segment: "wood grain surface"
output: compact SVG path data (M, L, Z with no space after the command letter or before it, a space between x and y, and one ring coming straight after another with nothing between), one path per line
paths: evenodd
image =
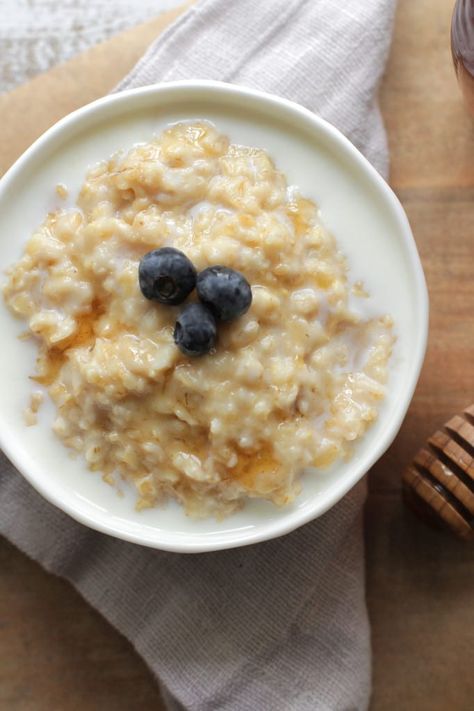
M450 16L454 3L449 0L400 0L393 47L381 93L382 108L388 132L392 159L391 183L407 211L421 255L430 294L430 335L426 359L415 397L396 441L371 472L366 522L367 558L367 596L372 625L374 660L373 711L391 711L398 708L419 711L469 711L474 695L474 549L423 525L401 504L401 473L428 436L453 415L471 404L474 391L474 136L474 123L464 110L454 76L449 47Z
M367 557L367 595L372 625L374 660L374 691L370 711L452 711L470 711L474 694L474 554L472 548L424 526L401 504L400 483L402 471L431 432L471 402L474 391L474 279L474 124L463 110L449 55L449 25L452 0L400 0L391 57L381 91L382 107L388 131L392 158L392 183L409 216L423 261L431 299L431 326L427 358L412 405L396 441L371 472L366 521ZM69 585L49 575L4 541L0 546L0 708L15 711L75 711L79 709L108 711L162 709L156 684L131 646L79 597ZM103 63L103 74L83 75L90 65L87 54L0 99L3 130L18 132L18 122L12 127L8 116L22 115L21 133L12 133L0 152L0 165L4 169L28 143L60 115L106 92L134 61L162 25L162 21L135 30L95 50L94 61ZM47 87L50 95L32 110L31 97Z

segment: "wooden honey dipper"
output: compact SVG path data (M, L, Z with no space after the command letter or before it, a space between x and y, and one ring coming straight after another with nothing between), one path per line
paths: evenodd
M449 529L459 537L465 540L474 540L474 403L461 414L453 417L431 436L424 447L419 450L412 463L403 473L403 496L407 505L426 521Z

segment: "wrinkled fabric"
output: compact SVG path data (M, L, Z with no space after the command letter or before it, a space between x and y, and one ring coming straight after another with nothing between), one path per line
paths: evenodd
M361 511L365 497L365 481L358 485L328 513L285 537L245 548L197 555L182 555L147 549L87 529L44 501L3 457L0 461L0 529L6 537L48 570L68 579L95 608L128 638L159 680L164 700L169 710L216 711L349 711L367 708L370 695L370 638L365 599ZM285 96L320 114L346 134L384 176L387 172L388 158L386 140L375 95L389 49L395 0L275 0L271 2L202 0L159 37L117 90L177 79L215 79L242 84Z
M122 31L151 19L158 14L182 5L182 0L142 0L135 2L127 0L36 0L0 0L0 93L9 91L42 72L46 72L56 64L67 61L76 55Z

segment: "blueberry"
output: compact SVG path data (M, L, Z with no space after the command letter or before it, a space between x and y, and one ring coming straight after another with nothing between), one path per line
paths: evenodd
M183 353L190 356L197 356L209 353L215 344L217 332L216 322L212 313L203 305L199 303L191 303L185 307L177 319L174 332L174 339L176 344Z
M196 283L196 270L192 263L185 254L175 248L166 247L148 252L141 260L138 270L140 288L143 295L148 299L157 301L164 304L174 305L182 303L194 288Z
M216 318L222 321L228 321L239 317L249 309L252 301L251 287L243 275L239 272L223 266L211 266L198 274L196 286L199 298L213 313Z

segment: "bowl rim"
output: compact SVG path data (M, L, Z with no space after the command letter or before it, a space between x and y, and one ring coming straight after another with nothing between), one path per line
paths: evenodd
M153 536L122 529L116 522L97 512L93 514L78 509L68 502L63 502L59 493L43 479L32 474L22 456L22 450L8 440L0 427L0 446L9 459L27 481L50 503L80 523L98 531L126 541L162 550L183 553L200 553L232 548L253 544L285 535L325 513L346 495L384 453L395 439L412 399L419 377L427 346L429 315L428 292L422 266L408 218L397 196L378 172L349 139L330 123L308 109L292 101L273 94L239 85L210 80L182 80L171 82L164 82L110 94L83 106L60 119L35 140L6 172L0 180L0 195L31 160L47 146L50 140L75 128L85 119L108 107L125 103L130 99L149 95L156 96L163 92L175 92L179 101L181 92L188 90L210 92L216 96L234 96L251 99L297 115L329 137L356 162L358 166L383 195L386 206L390 206L400 235L403 239L415 278L416 302L414 306L418 313L418 328L415 348L411 355L411 365L406 389L379 440L372 448L362 464L348 469L352 474L345 477L339 486L334 488L312 506L303 508L291 519L276 519L262 529L257 528L241 533L235 532L231 538L211 541L211 537L192 540L192 534L175 534L172 541L165 540L169 533L156 531Z

